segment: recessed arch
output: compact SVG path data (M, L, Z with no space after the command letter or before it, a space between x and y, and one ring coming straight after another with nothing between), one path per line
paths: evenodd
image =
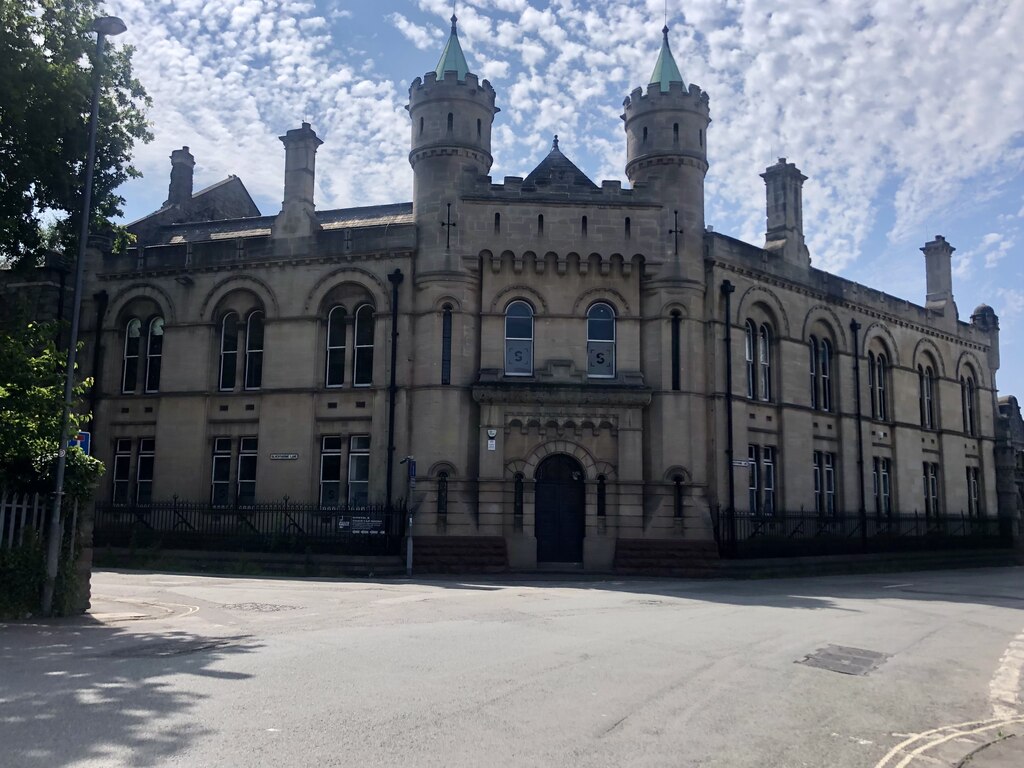
M969 350L964 350L960 355L957 361L956 374L958 379L964 375L965 369L968 369L973 375L979 387L987 387L984 376L984 370L980 360L974 352Z
M917 343L914 348L912 360L915 367L922 362L922 356L930 356L933 360L937 368L938 375L944 378L947 374L943 357L940 352L937 345L930 338L922 338Z
M829 332L839 348L845 351L849 349L844 328L837 314L829 307L825 305L816 305L809 310L805 316L801 338L805 342L809 337L815 324L819 324Z
M174 304L169 295L163 288L151 283L144 282L130 284L117 292L109 301L106 317L114 319L118 322L118 328L123 319L122 315L127 307L133 302L139 299L147 299L157 305L168 324L174 324L176 317Z
M597 287L585 291L580 294L574 303L572 313L573 315L582 316L584 310L598 301L603 301L611 305L619 317L632 314L630 306L624 295L614 288L606 287Z
M663 481L672 482L677 476L681 476L684 484L692 484L692 476L689 470L681 465L673 465L666 469L663 475Z
M495 295L490 306L491 312L503 313L506 307L512 300L517 299L525 300L533 306L535 312L548 314L548 305L539 292L529 286L520 284L506 287Z
M866 356L873 340L878 339L883 349L887 354L892 365L899 366L900 364L898 347L894 336L887 326L879 322L874 322L869 325L865 331L860 352L861 356Z
M439 461L430 466L428 473L428 477L436 478L441 472L446 472L449 479L453 479L457 477L458 473L455 467L452 463L445 461Z
M534 479L537 466L548 455L556 453L563 453L578 459L583 466L587 480L596 480L597 474L597 461L589 450L575 441L563 439L544 441L536 446L530 454L525 458L523 467L518 471L522 471L527 479Z
M736 314L733 320L733 325L740 325L750 316L757 313L760 306L760 313L766 316L768 320L774 322L776 334L780 336L790 336L791 330L788 315L782 302L775 292L763 286L756 285L749 288L736 304Z
M371 271L355 267L347 266L328 273L320 277L307 294L303 307L305 313L309 313L312 307L319 307L328 293L339 284L346 283L353 283L363 287L372 295L374 305L378 308L385 308L390 309L390 292L386 287L382 279Z
M253 294L266 310L268 315L279 316L279 305L275 294L267 282L250 275L232 275L218 282L206 295L201 305L200 316L206 322L214 322L214 311L225 297L230 293L240 290Z

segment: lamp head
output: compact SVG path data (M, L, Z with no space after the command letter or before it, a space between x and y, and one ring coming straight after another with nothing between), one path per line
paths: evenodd
M94 20L92 30L100 34L109 37L118 35L126 31L127 27L123 20L117 17L101 17Z

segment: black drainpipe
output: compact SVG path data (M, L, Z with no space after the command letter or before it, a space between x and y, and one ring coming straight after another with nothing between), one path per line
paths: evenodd
M725 336L726 380L727 440L726 452L727 458L726 470L728 481L729 504L727 509L728 529L728 544L731 549L735 542L735 484L733 463L734 457L734 434L732 356L731 347L731 295L735 290L735 286L728 280L724 280L721 285L721 291L723 295L725 304L725 321L726 329Z
M859 494L860 504L859 511L861 526L861 533L862 543L866 545L867 536L866 523L866 506L864 474L863 418L861 394L859 343L858 335L861 325L855 320L850 320L850 326L853 338L855 396L856 420L858 444L858 462Z
M93 383L90 389L89 396L90 418L88 424L90 433L94 431L98 396L102 385L102 327L108 304L109 296L104 289L92 295L96 306L95 335L92 353L92 369Z
M400 269L396 268L393 272L388 274L388 279L392 286L391 348L388 414L388 441L386 485L386 505L390 509L393 497L393 480L395 420L395 416L397 389L396 379L398 330L399 294L399 289L404 277Z

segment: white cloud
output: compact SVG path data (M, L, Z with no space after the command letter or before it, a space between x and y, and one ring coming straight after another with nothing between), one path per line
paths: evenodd
M386 17L396 28L420 50L429 50L435 47L441 36L436 29L415 24L399 13L392 13Z

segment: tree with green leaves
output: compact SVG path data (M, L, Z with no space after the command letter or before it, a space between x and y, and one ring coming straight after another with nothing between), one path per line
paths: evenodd
M52 493L55 481L53 473L60 441L64 393L65 356L54 343L55 323L30 323L27 327L0 334L0 488L12 492L29 492ZM104 471L102 463L76 448L68 451L64 490L69 497L82 500L90 496L95 483ZM73 409L70 417L72 435L88 417ZM79 402L91 384L91 379L76 385L74 396Z
M36 265L46 247L75 254L81 213L94 68L96 64L96 36L91 27L94 19L105 14L97 0L0 0L0 264ZM144 114L151 101L132 72L133 47L108 45L103 53L99 123L93 193L93 232L121 213L124 199L115 192L124 181L141 175L130 163L134 143L152 140Z

